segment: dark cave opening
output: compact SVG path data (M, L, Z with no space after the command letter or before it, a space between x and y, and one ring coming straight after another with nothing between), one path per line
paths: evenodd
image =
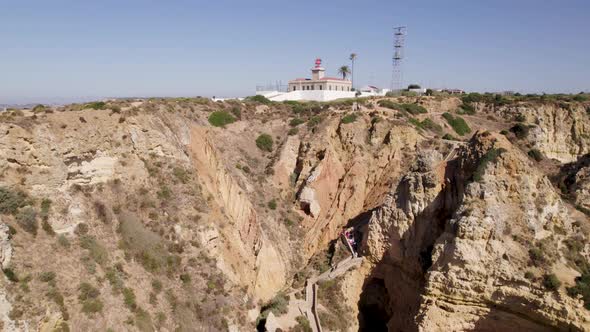
M310 204L307 202L301 202L300 205L301 210L307 215L310 216L311 214Z
M359 331L384 332L388 332L387 324L390 318L390 314L388 312L389 303L390 299L383 279L377 278L371 278L366 284L361 295L359 302Z

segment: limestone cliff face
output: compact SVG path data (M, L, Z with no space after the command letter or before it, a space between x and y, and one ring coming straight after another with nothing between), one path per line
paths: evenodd
M587 105L576 103L567 104L562 103L529 104L525 103L518 106L509 106L489 111L492 113L496 113L506 118L516 118L518 115L525 125L530 126L529 133L527 139L531 143L532 147L540 150L546 157L555 159L563 163L576 161L579 156L590 152L590 119L587 112Z
M476 135L468 145L460 151L458 158L448 163L445 176L437 180L425 169L402 178L394 191L389 194L385 204L374 213L368 226L365 242L365 248L377 265L372 277L383 280L388 294L389 330L447 331L452 330L497 330L518 328L524 330L587 329L588 313L582 307L582 303L567 296L564 291L547 292L539 284L524 277L524 272L543 273L530 266L529 249L537 241L545 241L547 246L562 248L561 241L574 232L567 210L547 178L531 167L530 160L502 137L482 133ZM575 275L559 250L549 269L569 270ZM413 289L413 297L408 296L408 288ZM561 235L556 235L553 229L559 229ZM398 297L402 297L407 301L399 302ZM484 168L481 162L488 159Z
M191 155L194 161L195 167L207 189L213 195L230 219L231 227L228 231L238 231L235 237L241 241L229 244L236 249L232 254L245 261L238 265L240 273L236 274L234 282L243 284L249 280L254 281L254 294L256 298L269 299L284 286L286 275L286 259L277 252L273 245L262 233L257 214L247 196L245 191L226 169L226 167L216 152L216 148L212 143L207 131L203 127L194 126L191 131ZM257 273L253 274L255 270L251 267L257 267Z
M414 152L421 139L417 132L407 127L377 124L367 125L368 119L360 119L352 124L342 124L336 119L325 124L316 135L316 140L300 151L298 176L300 189L297 198L302 210L306 214L304 222L308 227L304 242L308 255L313 254L317 249L337 237L343 226L360 214L382 201L392 176L399 173L404 168L403 157ZM371 144L367 144L367 140L371 140Z

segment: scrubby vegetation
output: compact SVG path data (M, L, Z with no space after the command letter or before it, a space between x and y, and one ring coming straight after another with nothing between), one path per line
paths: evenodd
M528 155L536 161L539 162L543 160L544 159L543 155L541 151L535 148L528 151Z
M217 127L223 127L236 121L236 120L231 114L226 111L221 110L223 111L215 111L210 114L208 118L209 123L214 126Z
M37 220L37 213L35 209L29 206L28 206L19 210L15 218L17 222L26 232L36 235L38 227Z
M341 119L341 123L344 124L349 124L356 121L357 117L357 115L355 114L348 114Z
M5 187L0 187L0 213L5 214L16 214L19 208L23 207L32 203L27 194L19 190L15 190Z
M495 163L496 161L506 150L502 148L496 149L497 148L492 148L486 152L482 157L479 162L473 175L473 180L480 183L483 179L483 175L485 171L490 163Z
M554 291L558 290L561 285L561 283L559 280L556 275L551 273L552 274L545 274L543 278L543 285L547 290Z
M256 146L260 149L267 152L272 152L273 148L273 140L271 136L267 134L262 134L257 137L256 142Z
M484 94L476 93L469 93L461 98L464 104L471 103L484 103L491 104L495 106L501 106L508 105L512 102L507 97L499 94L494 94L488 93Z
M567 291L570 296L574 297L578 296L582 296L584 303L584 307L590 311L590 271L584 271L581 276L577 277L575 280L575 286L567 288Z
M467 123L462 117L458 116L454 116L447 112L442 115L442 116L458 135L462 136L471 132L471 129Z
M529 126L519 123L518 123L511 127L510 130L518 139L523 139L527 137L529 132Z
M296 317L297 324L298 322L298 325L293 328L293 332L312 332L312 328L311 328L309 320L304 316L300 316Z
M397 110L405 114L410 113L408 114L415 115L425 113L427 113L427 110L423 107L419 105L415 104L411 104L407 103L399 104L389 100L381 100L378 102L379 106Z
M244 99L247 101L250 101L259 103L264 104L271 104L272 102L267 98L261 95L253 95L255 96L251 96Z
M257 321L265 320L269 313L272 312L276 316L280 316L285 314L288 312L289 298L287 295L281 292L279 293L273 298L268 302L261 307L260 314Z
M101 101L97 101L99 102L92 102L85 105L85 109L86 108L97 110L102 110L106 108L106 103Z
M421 130L431 130L438 133L442 132L442 128L441 126L437 124L429 118L423 119L425 120L420 121L414 118L410 118L409 121L411 123L417 128Z
M458 115L459 114L473 115L477 113L476 112L475 107L470 103L462 103L457 111Z
M293 118L289 123L289 124L291 127L295 127L305 122L303 119L299 118Z
M180 262L180 258L169 253L166 249L166 243L156 234L149 230L138 220L129 214L125 214L120 218L121 222L118 230L121 236L121 240L120 244L123 250L129 255L136 258L145 269L153 273L160 273L164 272L169 275L175 272Z
M99 297L100 293L98 289L86 282L82 282L78 288L79 292L78 298L82 306L82 312L88 315L91 315L102 311L103 307L103 304Z
M347 321L351 319L350 308L345 304L346 302L341 291L341 279L335 279L318 283L319 288L318 293L318 301L330 311L320 311L320 319L323 327L332 331L344 331L347 329L348 325Z

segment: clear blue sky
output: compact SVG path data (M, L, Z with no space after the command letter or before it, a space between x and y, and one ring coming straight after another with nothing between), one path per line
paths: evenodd
M329 74L334 75L338 66L348 63L348 54L358 52L355 77L357 85L372 84L389 88L391 78L392 26L408 25L404 83L419 83L426 86L462 88L471 91L576 92L590 90L590 0L555 0L371 1L312 1L302 0L280 1L229 1L225 0L193 1L170 0L166 1L103 0L99 1L54 1L0 0L0 103L25 102L110 96L178 96L182 95L229 96L254 94L255 85L307 76L315 58L321 57Z

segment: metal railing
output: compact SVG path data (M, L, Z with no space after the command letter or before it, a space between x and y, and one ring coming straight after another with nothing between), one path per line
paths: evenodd
M258 85L256 87L256 91L273 91L284 92L288 92L288 85L286 85L279 83L274 84Z

